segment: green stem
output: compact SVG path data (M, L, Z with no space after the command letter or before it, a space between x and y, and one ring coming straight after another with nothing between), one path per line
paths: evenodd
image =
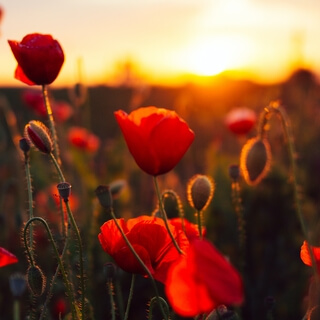
M48 155L50 155L50 157L54 164L58 173L60 180L60 182L65 182L65 179L59 164L55 157L53 153L52 152Z
M155 281L150 271L137 253L131 244L129 240L122 229L115 215L112 206L110 209L110 213L116 225L124 240L133 254L140 264L150 279L154 288L156 296L156 297L160 302L160 297L159 295L157 286ZM163 316L167 319L167 314L166 314L162 307L162 305L159 301L159 303Z
M270 117L272 112L273 112L279 116L284 132L288 147L288 151L289 155L291 168L292 172L291 178L292 180L296 213L302 229L302 231L307 242L308 249L310 257L311 257L312 265L316 282L317 288L319 288L319 279L316 262L313 252L310 246L310 238L308 234L307 229L302 212L301 200L299 194L299 188L297 180L297 171L295 159L296 159L296 154L295 147L293 141L293 136L291 131L291 127L289 123L289 120L284 110L278 102L273 102L264 110L264 120L262 119L261 123L262 123L259 127L259 132L261 132L261 135L264 134L266 124Z
M243 214L243 210L240 193L240 186L238 181L237 180L233 180L231 185L232 193L232 201L235 212L237 217L238 223L239 242L240 252L240 263L241 269L243 269L245 262L245 241L246 237L245 226L245 222Z
M67 296L68 296L71 307L72 313L72 319L76 320L75 302L73 298L71 287L67 277L65 269L61 258L58 251L57 247L55 243L50 229L47 223L43 218L39 217L33 217L32 219L28 220L24 228L24 241L26 250L30 260L30 264L34 267L34 261L32 256L31 256L29 248L27 244L26 237L27 230L30 224L34 222L34 221L38 221L42 223L44 226L46 230L53 248L54 249L54 253L58 262L59 268L60 268L64 283L66 287L67 291Z
M48 94L47 86L43 84L42 88L42 92L47 113L49 122L49 125L53 141L54 151L55 158L57 159L58 163L60 163L59 149L57 140L57 136L54 119L53 117L52 110L49 99Z
M25 160L24 165L25 163L25 167L27 186L28 198L29 218L30 219L34 218L33 217L33 205L32 186L31 179L30 166L28 153L24 153ZM32 253L33 243L33 227L34 226L30 225L29 234L30 232L30 242L31 254L34 254Z
M128 319L130 307L133 295L133 291L135 280L135 274L133 274L131 279L131 283L130 288L128 299L125 313L124 320L127 320Z
M17 299L15 299L13 303L13 320L20 320L20 301Z
M113 285L111 280L108 280L108 289L110 298L111 310L111 314L112 320L115 320L115 305L114 298Z
M77 239L79 248L79 253L80 273L80 282L81 290L80 288L81 294L81 311L82 319L84 320L85 316L85 291L84 276L83 255L83 249L81 237L80 232L73 215L71 210L70 207L68 199L64 200L67 210L68 216L71 222L71 224L76 234Z
M196 214L197 218L197 221L199 233L199 237L202 241L203 236L202 233L202 211L197 210Z
M58 263L55 273L51 282L51 285L45 301L43 307L39 320L42 320L45 315L46 311L46 309L52 296L53 291L53 287L56 280L58 276L60 271L60 267ZM66 253L69 241L68 242L69 238L67 238L61 255L61 259L63 262Z
M152 320L153 318L153 308L155 303L158 303L161 309L163 309L163 305L164 305L166 310L165 309L166 315L166 316L169 315L169 310L168 306L166 302L163 298L160 297L159 300L157 297L153 297L150 302L149 313L148 320Z
M183 254L183 252L180 248L175 239L170 229L168 222L167 214L166 214L163 203L159 188L157 178L158 177L154 176L154 183L156 192L158 199L160 212L161 212L163 219L165 223L166 228L173 243L179 253L179 254Z

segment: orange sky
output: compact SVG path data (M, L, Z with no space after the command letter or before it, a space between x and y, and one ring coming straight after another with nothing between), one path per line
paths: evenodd
M88 85L114 82L120 70L127 61L132 61L139 78L150 81L172 83L186 79L186 75L194 74L210 76L226 70L236 70L238 76L245 76L261 82L266 81L270 82L284 79L297 64L314 70L320 74L320 2L316 0L137 0L59 0L52 1L33 0L4 0L0 3L6 12L1 25L0 52L0 81L2 85L21 85L12 77L16 64L6 39L20 40L27 34L32 32L49 33L60 42L65 52L66 60L60 75L54 85L67 85L79 80L79 61L81 61L81 77Z

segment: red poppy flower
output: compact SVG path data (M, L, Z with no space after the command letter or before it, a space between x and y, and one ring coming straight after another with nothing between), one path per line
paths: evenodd
M229 305L234 304L241 304L244 298L242 281L239 274L234 268L216 248L209 241L196 239L190 242L189 248L184 256L180 256L178 260L170 267L165 285L166 294L171 305L174 311L178 314L185 317L193 317L202 313L208 313L221 304Z
M0 248L0 267L3 267L7 265L17 263L18 261L17 257L5 249L1 247Z
M174 226L176 227L176 229L180 230L183 232L184 232L188 239L190 241L194 239L199 238L199 229L197 224L194 224L190 222L186 219L176 218L171 218L173 219L169 219L170 223ZM202 227L202 235L205 236L206 232L206 231L205 227Z
M137 109L128 114L121 110L115 112L115 116L123 134L129 149L139 167L148 174L155 176L166 173L175 167L190 146L194 139L194 132L189 128L187 123L174 112L166 109L150 106Z
M50 35L45 35L36 33L25 36L20 43L19 41L7 40L18 63L15 73L15 78L29 85L45 85L50 84L55 80L59 73L64 61L64 54L59 42Z
M230 111L227 115L225 119L225 122L229 130L234 133L238 135L243 135L248 133L254 126L256 122L257 118L255 113L253 110L246 108L237 108L235 109Z
M168 269L172 262L179 258L179 253L173 244L166 228L164 222L161 218L146 216L142 216L125 221L123 218L117 220L135 250L155 279L164 283L167 275ZM131 273L137 273L146 276L146 272L130 250L113 220L109 220L101 226L101 232L98 236L101 245L105 252L112 256L117 265L124 270ZM169 226L181 250L185 251L188 245L188 241L184 234L178 231L173 226Z
M99 138L90 132L86 129L81 127L71 127L68 133L68 139L70 143L71 144L76 147L85 151L90 152L94 152L99 148L100 142Z
M310 251L311 249L315 258L315 261L317 265L318 272L320 275L320 247L309 246L308 247L308 243L305 241L304 240L302 247L301 245L300 255L301 259L304 263L305 264L309 266L312 266L312 260L309 251L309 247L310 247Z

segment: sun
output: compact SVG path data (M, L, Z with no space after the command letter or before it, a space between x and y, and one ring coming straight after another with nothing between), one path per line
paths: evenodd
M231 70L243 67L246 62L246 50L248 49L248 45L246 39L243 39L236 36L223 36L219 36L204 38L194 41L188 48L185 53L184 63L186 71L201 76L213 76L227 70Z

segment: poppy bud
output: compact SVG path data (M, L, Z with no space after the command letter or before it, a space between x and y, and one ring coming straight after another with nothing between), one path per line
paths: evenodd
M26 125L24 130L25 136L26 139L34 146L40 151L44 153L49 154L52 152L53 148L53 143L50 134L49 129L41 122L36 120L32 120Z
M19 146L22 151L26 154L29 152L30 148L30 146L27 139L25 138L21 138L19 141Z
M33 265L28 268L27 273L27 281L29 288L34 295L37 296L41 296L44 291L46 283L46 279L41 269L37 266Z
M198 211L205 210L208 205L212 199L214 191L214 184L211 178L207 176L203 175L194 175L189 181L187 185L187 195L189 203L192 207Z
M250 185L255 185L259 183L266 175L269 172L271 164L271 151L269 143L266 139L261 139L256 137L247 141L247 142L242 149L240 157L240 167L242 171L245 181Z
M104 265L104 273L106 277L107 281L112 281L114 279L116 272L116 267L114 263L110 262L109 262Z
M180 198L177 193L172 190L168 190L162 193L162 199L165 211L169 219L179 217L183 217L184 215L182 205Z
M71 184L67 182L62 182L57 185L57 188L59 192L60 197L65 201L69 201L68 200L71 194Z
M240 169L238 165L231 165L229 168L229 175L232 180L237 181L239 180L240 174Z
M112 208L113 204L111 192L109 186L101 185L97 187L95 191L97 197L99 201L101 206L109 210L110 209Z

